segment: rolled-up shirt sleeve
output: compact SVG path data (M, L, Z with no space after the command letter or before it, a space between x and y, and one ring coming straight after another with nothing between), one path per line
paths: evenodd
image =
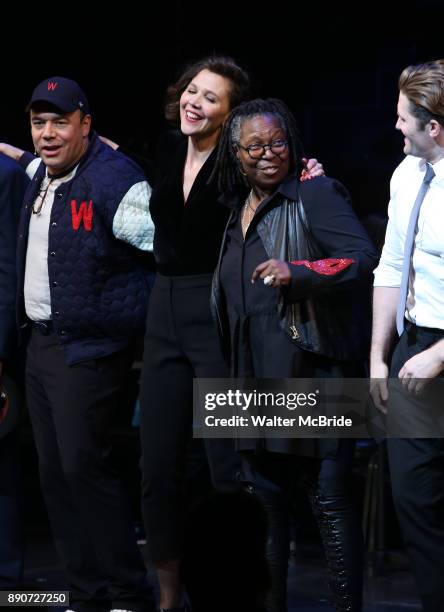
M396 170L392 177L390 187L390 200L388 208L388 221L384 245L379 263L374 272L374 287L400 287L401 282L404 251L404 237L400 232L400 223L398 217L398 209L400 203L397 197L399 178L399 172Z

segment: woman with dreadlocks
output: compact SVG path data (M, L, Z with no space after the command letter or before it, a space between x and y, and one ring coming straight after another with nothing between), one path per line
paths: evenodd
M220 143L216 168L220 188L231 210L213 283L212 304L223 350L231 364L231 375L243 378L302 378L363 376L356 364L367 357L366 321L360 320L359 289L370 283L371 272L378 261L372 245L351 207L347 190L337 181L324 177L305 182L299 180L302 156L302 147L294 117L280 100L257 100L244 103L233 110L225 124ZM330 585L334 595L337 610L358 612L362 607L362 533L347 490L354 447L349 440L284 439L272 437L237 441L242 452L244 479L247 487L261 497L269 512L270 532L268 555L273 584L270 603L273 612L287 611L286 588L289 541L289 505L290 491L299 474L309 479L312 505L319 524L329 568Z

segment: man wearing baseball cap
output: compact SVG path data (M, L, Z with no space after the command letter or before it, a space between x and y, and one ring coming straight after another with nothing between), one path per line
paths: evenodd
M152 250L153 227L148 209L150 189L141 169L126 157L103 144L91 129L91 112L86 96L76 82L62 77L52 77L41 82L34 90L28 105L33 143L38 157L7 146L2 150L19 160L32 182L26 193L19 226L18 265L18 319L20 327L30 331L27 353L26 382L27 400L38 452L41 483L57 547L66 568L70 591L70 609L80 612L105 612L111 609L150 612L155 609L151 592L147 584L145 568L135 541L130 514L119 482L109 461L111 448L106 425L112 412L119 409L118 401L132 364L134 339L142 337L148 296L147 276L140 251Z
M86 114L90 114L90 108L86 97L83 91L75 81L61 77L53 77L43 81L37 85L33 92L27 108L28 113L37 103L48 103L64 113L70 113L79 110Z

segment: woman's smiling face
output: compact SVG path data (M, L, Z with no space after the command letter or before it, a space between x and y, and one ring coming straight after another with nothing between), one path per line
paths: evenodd
M278 117L270 114L262 114L244 120L240 129L240 137L236 153L248 181L252 187L257 187L263 191L272 193L289 173L289 154L287 142L287 136ZM261 151L260 157L252 158L250 153L245 149L252 145L262 145L267 147ZM277 144L273 148L279 152L274 152L271 148L272 144Z
M181 131L187 136L198 138L207 138L213 135L218 136L224 122L230 111L230 96L232 85L230 80L208 70L204 69L193 78L180 97L180 109Z

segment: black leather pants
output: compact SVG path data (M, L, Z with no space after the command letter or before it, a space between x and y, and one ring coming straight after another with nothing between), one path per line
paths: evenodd
M347 484L353 456L353 441L341 440L336 458L312 459L276 453L264 452L260 454L244 453L244 480L247 490L259 496L267 510L269 521L269 534L267 546L267 555L272 581L272 587L269 598L269 608L271 612L287 612L287 583L290 529L290 504L294 487L297 481L302 481L309 494L313 509L319 528L327 562L330 588L337 612L362 612L363 560L363 539L358 515L353 506Z
M319 484L310 493L312 506L319 528L327 563L330 589L333 596L335 607L338 612L360 612L362 608L363 566L363 539L359 519L349 500L344 496L329 495Z

